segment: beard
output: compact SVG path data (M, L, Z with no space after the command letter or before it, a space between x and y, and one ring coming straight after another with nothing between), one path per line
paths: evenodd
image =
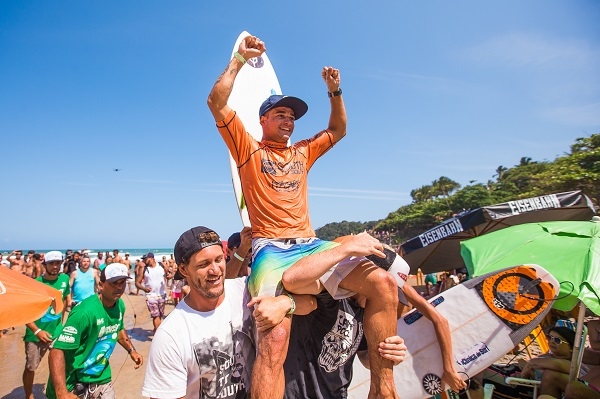
M189 283L194 290L195 290L202 296L211 299L217 298L224 294L224 282L221 277L221 283L217 286L205 282L201 282L197 280L189 281Z

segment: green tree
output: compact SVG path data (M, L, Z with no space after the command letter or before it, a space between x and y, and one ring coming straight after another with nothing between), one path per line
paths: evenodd
M497 176L497 180L500 181L503 177L504 172L505 172L509 169L501 165L497 167L496 172L492 177Z
M442 196L448 208L448 210L452 211L452 207L451 207L449 199L449 195L462 186L458 183L445 176L441 176L440 178L432 182L432 186L435 194L438 196Z

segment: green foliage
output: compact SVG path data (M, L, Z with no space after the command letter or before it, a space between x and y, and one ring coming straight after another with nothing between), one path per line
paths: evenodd
M330 223L316 230L316 236L324 240L330 241L338 237L344 236L352 234L357 234L367 230L371 231L377 222L378 221L364 222L355 222L341 221L343 222Z
M430 184L411 191L413 203L403 206L392 212L383 220L365 223L344 221L340 223L329 223L316 231L318 237L329 240L343 235L354 234L367 230L385 237L389 243L398 244L435 226L444 220L462 211L512 200L553 193L577 190L581 190L590 197L597 207L600 202L600 134L594 134L589 137L578 138L571 148L569 153L550 162L535 162L529 157L522 157L517 165L511 168L499 166L493 175L497 180L490 180L485 184L471 184L464 187L444 175Z

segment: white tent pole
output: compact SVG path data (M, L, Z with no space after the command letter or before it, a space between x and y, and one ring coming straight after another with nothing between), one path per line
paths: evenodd
M575 339L574 343L573 352L570 368L569 381L571 382L578 378L580 367L581 366L580 359L580 354L582 350L582 346L586 344L582 340L582 336L584 325L584 320L586 309L585 304L580 300L579 306L579 310L577 322Z

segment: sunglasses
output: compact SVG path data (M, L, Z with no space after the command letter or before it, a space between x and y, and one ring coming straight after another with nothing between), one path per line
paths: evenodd
M546 335L548 341L556 345L559 345L563 343L569 343L563 339L559 337L550 335Z

